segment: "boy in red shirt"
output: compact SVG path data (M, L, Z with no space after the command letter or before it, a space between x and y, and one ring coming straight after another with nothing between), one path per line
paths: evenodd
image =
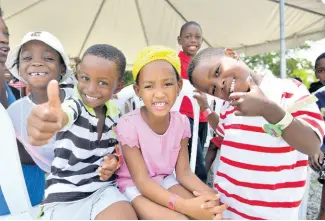
M182 51L179 52L179 56L181 63L181 78L188 80L187 73L188 66L191 61L192 57L194 57L201 46L203 38L202 37L202 31L200 25L193 21L186 22L181 28L180 33L178 37L178 44L182 46ZM195 172L198 177L205 183L207 179L207 172L204 158L203 153L204 145L206 141L208 129L208 125L206 120L201 111L200 115L199 122L198 144L197 151L196 167ZM194 117L192 105L188 97L184 97L181 105L180 112L185 115L189 118L191 127L191 131L193 132L193 127ZM192 139L190 137L188 144L189 149L189 153L191 153Z

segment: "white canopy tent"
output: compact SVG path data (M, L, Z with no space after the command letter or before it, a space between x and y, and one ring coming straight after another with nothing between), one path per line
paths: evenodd
M273 0L132 0L1 0L0 4L4 12L4 18L10 30L11 46L18 44L26 32L44 30L51 32L61 40L68 54L71 58L79 56L90 46L97 43L106 43L111 44L119 48L127 55L128 68L132 66L136 54L146 45L160 44L179 49L176 39L179 34L180 27L184 22L194 20L201 24L203 31L204 39L203 48L208 46L219 47L232 47L248 55L256 54L280 49L280 39L279 0ZM284 11L286 44L288 48L294 47L302 43L306 40L318 40L325 37L325 5L319 0L286 0Z

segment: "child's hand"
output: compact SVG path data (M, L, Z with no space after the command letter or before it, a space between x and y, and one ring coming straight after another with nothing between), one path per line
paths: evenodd
M320 149L317 153L312 156L309 156L309 164L312 169L317 172L319 172L321 170L324 158L324 154Z
M185 201L186 215L190 216L192 219L205 220L209 220L213 219L215 215L210 211L206 209L203 208L205 203L208 202L212 201L213 202L217 202L219 198L219 197L217 194L213 193L207 193L200 196L190 199L186 199Z
M207 210L213 214L213 219L215 220L219 220L223 219L222 214L228 207L229 206L225 204L221 205L220 204L220 203L219 196L217 200L211 200L206 202L202 204L201 208L207 209ZM210 194L217 194L215 193L206 191L201 193L196 191L194 191L193 194L198 197L203 195Z
M65 124L63 123L68 121L66 114L62 111L61 106L61 102L59 96L59 92L58 81L52 80L48 85L47 90L48 102L43 104L37 105L32 109L27 119L27 131L29 142L33 145L37 146L41 146L47 144L50 139L52 138L55 133L61 129Z
M115 172L118 168L119 166L118 162L117 157L113 155L109 155L104 157L104 161L103 165L98 168L99 176L100 176L100 180L105 181L107 181Z
M231 104L235 107L237 108L237 109L234 114L238 116L262 116L264 111L263 112L263 107L268 103L267 99L261 90L255 83L251 77L248 77L247 80L250 90L249 92L235 92L231 94L230 93L229 99L231 100Z
M200 110L201 112L207 110L205 109L209 108L209 106L206 94L198 90L194 90L194 92L198 93L197 94L193 96L197 101L200 106Z

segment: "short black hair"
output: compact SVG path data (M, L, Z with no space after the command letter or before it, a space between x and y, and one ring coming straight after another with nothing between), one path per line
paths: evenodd
M315 61L315 70L316 68L316 67L319 61L320 60L324 58L325 58L325 53L323 53L317 57Z
M105 44L97 44L88 48L85 52L82 58L83 60L86 55L91 55L109 60L115 63L120 73L120 79L123 79L126 67L126 59L124 55L120 50L113 46Z
M191 62L188 67L187 74L188 74L188 78L191 84L193 84L192 77L193 72L196 67L202 59L204 59L215 56L224 56L225 54L225 50L222 48L206 48L201 51L196 55L195 55L191 61Z
M197 22L193 21L189 21L184 24L182 26L180 30L180 37L184 31L187 27L191 25L195 25L199 27L202 33L202 28L201 27Z

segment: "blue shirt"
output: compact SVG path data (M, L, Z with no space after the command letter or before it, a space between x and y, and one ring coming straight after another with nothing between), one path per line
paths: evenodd
M29 196L32 206L39 205L42 201L44 196L45 186L45 173L36 165L22 165L22 168L26 186L28 191ZM10 214L10 212L5 200L5 199L0 186L0 216L2 215L6 215ZM1 177L1 179L5 179L5 177ZM11 191L15 191L14 189Z
M16 99L9 86L5 83L5 87L7 92L8 101L8 105L12 104L15 100L16 102Z
M32 206L34 206L41 203L42 199L43 200L45 188L45 173L36 165L22 165L22 168L26 186ZM5 200L5 199L0 186L0 216L2 215L6 215L10 214L10 212ZM16 100L11 90L7 84L5 84L6 90L7 91L8 103L10 105ZM5 179L5 177L1 177L1 179ZM14 189L11 191L15 191Z
M323 92L319 92L314 95L318 98L317 104L320 110L321 110L321 114L323 115L324 121L325 119L325 91L321 91ZM323 139L323 145L321 147L322 150L325 151L325 139Z

